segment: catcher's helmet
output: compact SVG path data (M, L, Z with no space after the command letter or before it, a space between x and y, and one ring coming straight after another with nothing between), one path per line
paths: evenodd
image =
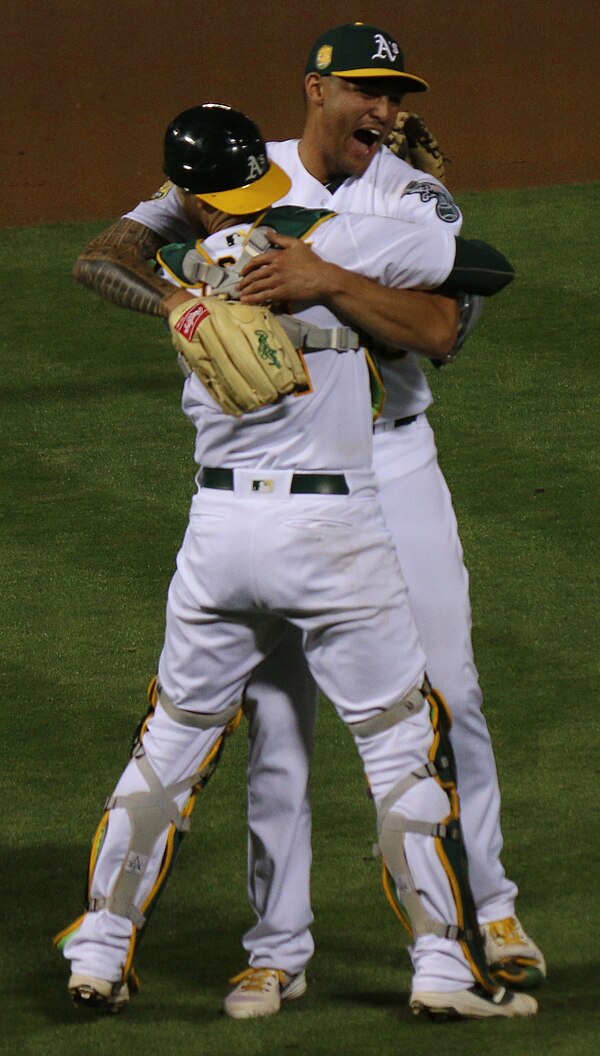
M172 120L166 132L164 142L164 172L173 183L226 213L245 215L267 207L287 193L292 183L284 171L267 157L265 144L258 128L246 115L222 104L209 103L187 109Z

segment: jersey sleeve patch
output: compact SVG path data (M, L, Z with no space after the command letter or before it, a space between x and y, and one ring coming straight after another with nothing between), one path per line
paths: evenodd
M402 195L418 194L423 204L435 200L436 213L441 220L448 223L453 223L460 219L460 210L449 193L443 186L430 181L410 181Z
M168 180L154 193L146 200L151 201L161 199L166 197L170 191L173 186L172 182Z

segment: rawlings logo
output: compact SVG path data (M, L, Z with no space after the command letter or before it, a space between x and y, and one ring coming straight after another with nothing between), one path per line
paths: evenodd
M201 301L184 312L176 324L174 328L179 333L188 340L192 339L200 324L210 313L204 304Z
M418 194L423 204L434 200L437 216L445 222L452 223L460 219L460 211L451 196L445 188L435 183L426 181L410 181L402 195Z
M390 62L394 62L399 52L399 48L396 43L385 38L381 32L374 35L374 42L377 49L371 57L373 59L386 59Z
M257 180L267 171L267 162L265 154L262 154L257 157L251 154L248 158L248 174L247 181L250 182Z
M281 362L278 358L276 350L269 345L268 334L265 330L258 330L254 332L258 339L258 354L260 358L267 361L273 366L280 368L282 366Z

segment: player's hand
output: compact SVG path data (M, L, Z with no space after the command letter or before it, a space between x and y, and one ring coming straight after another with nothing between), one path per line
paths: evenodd
M250 304L265 304L293 302L321 302L326 300L336 286L336 273L341 269L324 261L304 242L268 229L270 241L279 248L269 250L257 256L244 267L241 273L242 277L239 286L241 301Z

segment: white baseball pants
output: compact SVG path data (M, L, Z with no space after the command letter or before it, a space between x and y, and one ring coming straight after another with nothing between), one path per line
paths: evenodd
M216 718L241 698L253 669L274 649L289 619L301 632L311 674L348 725L375 717L422 683L425 663L396 556L372 487L357 475L357 490L347 497L289 495L289 474L274 477L273 493L248 490L248 471L236 474L236 492L201 490L193 501L190 520L168 596L165 640L159 664L159 682L176 708ZM434 737L427 705L386 731L358 737L357 743L376 804L381 801L395 784L425 762ZM194 773L221 732L221 724L203 730L175 722L159 703L142 741L148 763L164 789ZM105 907L89 914L63 948L74 972L117 980L127 959L133 924ZM428 934L415 942L415 988L433 990L452 990L473 984L473 974L458 942ZM427 835L407 834L405 848L416 886L422 890L429 913L441 922L457 923L452 887ZM129 852L130 818L119 805L112 810L94 871L91 894L95 900L109 898L117 875ZM408 818L436 824L450 811L448 797L435 778L425 778L402 794L392 808ZM156 841L135 901L142 900L156 880L170 827L159 824ZM116 794L146 793L147 781L133 758L118 783ZM281 832L275 818L269 842ZM180 791L175 798L181 807L187 795Z

